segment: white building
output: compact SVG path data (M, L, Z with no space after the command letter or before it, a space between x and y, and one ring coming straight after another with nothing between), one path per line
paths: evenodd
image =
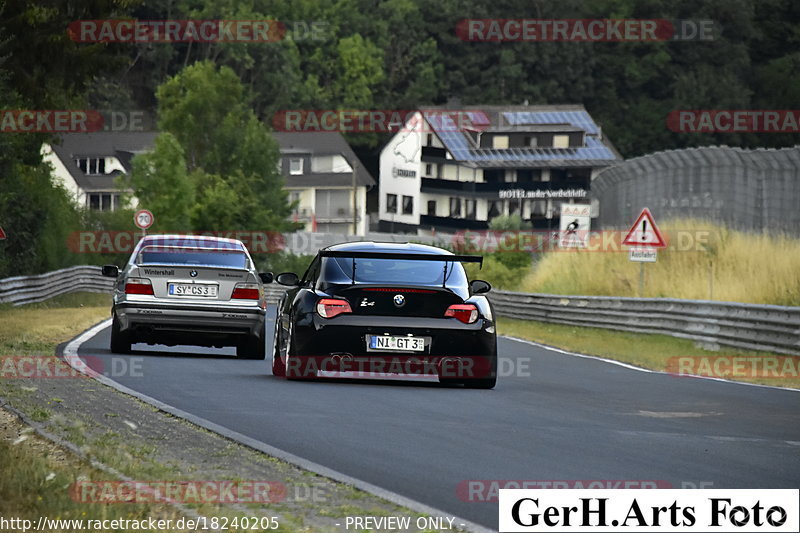
M78 204L96 210L114 210L121 207L121 197L124 192L117 185L117 177L130 172L132 158L137 154L149 151L153 148L157 132L106 132L104 133L75 133L61 135L60 143L44 144L42 148L43 161L52 164L54 181L62 185L73 197Z
M383 149L380 156L379 231L425 233L487 228L489 220L495 216L518 213L536 229L556 227L561 202L588 202L591 182L600 170L622 161L621 157L582 106L471 106L454 109L441 107L421 109L400 129Z
M340 133L274 133L281 152L280 169L291 200L299 204L292 216L293 220L305 223L305 230L310 231L363 235L367 231L366 193L376 182L358 159ZM152 150L157 132L103 132L65 134L61 136L60 143L44 144L42 148L43 159L52 165L54 181L63 185L79 205L98 210L114 210L120 208L123 193L130 192L119 189L116 177L131 172L131 160L137 154ZM353 184L353 164L356 165L355 188Z
M292 216L295 221L305 223L305 230L319 232L364 235L368 228L366 205L367 190L374 186L375 181L358 159L342 135L337 132L321 132L287 133L276 132L272 134L279 143L282 158L281 167L285 182L285 188L289 191L290 201L299 202ZM354 184L353 164L356 168Z

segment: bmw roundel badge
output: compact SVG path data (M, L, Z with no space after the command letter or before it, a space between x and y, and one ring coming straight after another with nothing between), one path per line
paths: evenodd
M397 307L403 307L406 303L404 295L400 294L396 294L393 298L394 305Z
M196 277L198 274L199 273L195 270L191 270L190 272L190 276L192 277Z

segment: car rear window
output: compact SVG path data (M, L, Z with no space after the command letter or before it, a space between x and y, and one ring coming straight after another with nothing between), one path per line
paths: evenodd
M233 250L214 250L210 251L199 249L179 249L159 247L146 247L139 253L137 264L179 264L236 268L247 268L247 257L244 252Z
M461 263L450 261L398 260L390 259L375 259L357 258L356 262L355 281L361 283L382 283L424 285L442 285L444 278L444 268L447 263L447 286L463 286L467 284L466 275ZM325 258L324 277L325 281L336 283L347 283L351 282L353 259L347 258Z

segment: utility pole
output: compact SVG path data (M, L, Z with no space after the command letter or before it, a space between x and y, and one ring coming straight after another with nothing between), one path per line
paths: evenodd
M354 155L352 167L352 192L353 202L352 200L353 208L353 235L357 235L357 216L358 218L357 208L357 156Z

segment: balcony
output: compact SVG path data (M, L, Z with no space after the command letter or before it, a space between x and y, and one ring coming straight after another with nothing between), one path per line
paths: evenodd
M328 208L315 211L308 207L301 207L294 210L290 216L290 220L300 222L306 222L314 219L319 223L353 222L353 209L349 207ZM356 215L356 221L361 221L361 212L357 210Z

